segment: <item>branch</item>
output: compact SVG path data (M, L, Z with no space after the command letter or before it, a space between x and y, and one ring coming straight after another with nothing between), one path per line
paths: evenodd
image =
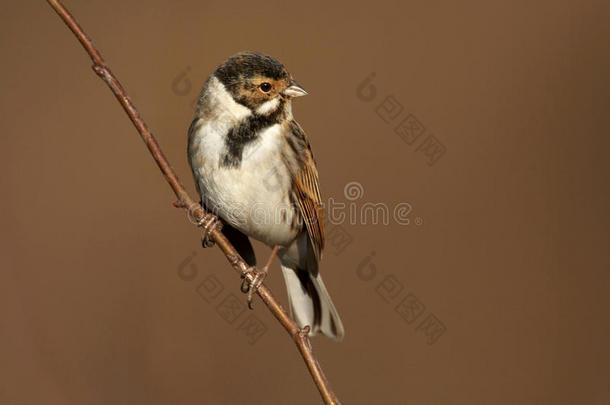
M131 120L166 179L178 199L176 206L185 208L199 222L213 218L210 213L205 212L199 203L190 198L175 172L166 158L152 133L116 77L111 71L90 39L67 9L57 0L46 0L75 35L91 58L93 62L93 70L109 87ZM308 336L309 326L300 329L264 284L260 284L257 293L272 313L285 329L295 342L326 405L327 404L341 404L333 392L313 352ZM251 284L254 277L248 266L232 245L224 236L217 227L210 231L211 236L222 251L233 268L243 276Z

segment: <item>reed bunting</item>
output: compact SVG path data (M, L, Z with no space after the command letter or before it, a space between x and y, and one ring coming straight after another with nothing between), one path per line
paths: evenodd
M319 333L340 341L344 335L343 325L319 273L319 263L324 244L324 231L317 171L309 142L303 130L292 116L291 99L308 94L292 77L282 64L270 56L253 52L241 52L224 61L207 80L201 92L195 117L190 127L188 137L188 156L198 191L206 209L218 216L223 224L222 231L250 266L255 266L256 260L249 236L273 248L279 258L287 290L291 314L300 328L310 325L310 335ZM263 272L254 276L259 285Z

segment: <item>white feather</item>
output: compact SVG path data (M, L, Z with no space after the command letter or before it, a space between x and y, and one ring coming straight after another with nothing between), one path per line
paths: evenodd
M341 320L325 286L320 274L314 276L308 272L307 286L303 285L301 281L297 275L297 271L287 265L282 261L281 266L288 294L290 312L298 326L302 328L308 325L311 328L310 335L313 336L319 333L338 341L342 340L344 336L344 328ZM318 320L316 318L315 309L317 306L320 312ZM310 295L309 291L310 287L316 290L314 296Z
M212 97L208 102L210 107L217 113L221 113L215 118L220 121L230 121L235 122L243 119L252 114L251 110L247 107L235 101L224 85L214 76L212 76L208 84L208 94Z
M267 101L261 105L256 109L256 112L261 115L266 115L276 110L278 106L280 101L278 97L272 99Z

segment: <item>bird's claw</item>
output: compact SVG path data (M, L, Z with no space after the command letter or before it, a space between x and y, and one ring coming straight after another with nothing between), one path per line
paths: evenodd
M305 325L303 328L299 328L298 333L301 337L305 337L309 335L311 329L309 325Z
M256 293L258 289L263 282L267 274L267 266L265 266L260 272L257 268L251 267L242 274L242 283L240 287L240 290L247 295L248 308L253 310L252 300L254 293ZM248 282L247 276L250 272L254 274L252 282Z
M216 216L212 215L206 215L197 222L198 226L203 228L202 241L202 247L206 248L215 246L214 240L211 234L213 230L217 228L221 230L222 224Z

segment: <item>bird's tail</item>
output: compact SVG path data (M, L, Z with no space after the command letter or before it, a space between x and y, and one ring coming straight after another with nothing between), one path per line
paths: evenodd
M341 320L325 286L320 274L314 276L306 270L294 269L283 264L281 265L287 289L291 314L299 327L302 328L309 324L311 330L310 335L313 336L319 332L332 339L338 341L342 340L344 336L344 329Z

